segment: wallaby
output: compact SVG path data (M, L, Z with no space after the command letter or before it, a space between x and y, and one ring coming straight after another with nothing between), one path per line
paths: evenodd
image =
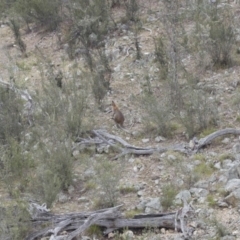
M115 103L116 102L112 101L113 114L113 118L118 128L120 128L124 131L130 134L132 134L124 128L123 124L125 119L123 114L119 109Z
M112 102L113 114L113 118L118 128L119 127L123 127L124 120L125 120L123 115L122 113L117 106L113 100Z

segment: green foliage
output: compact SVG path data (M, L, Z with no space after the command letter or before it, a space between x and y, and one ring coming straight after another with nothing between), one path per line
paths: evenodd
M118 184L121 177L121 175L119 171L119 166L116 162L112 162L103 159L97 163L94 167L96 174L96 176L97 182L100 187L102 191L102 194L96 202L95 205L96 208L104 208L116 206L119 195Z
M164 210L166 210L172 206L176 195L177 195L177 189L175 185L171 184L167 184L162 187L162 191L161 204Z
M86 230L88 236L91 235L89 236L94 236L99 238L102 237L103 233L102 235L102 231L100 227L101 226L95 225L91 225L87 230L87 232Z
M68 31L66 36L66 40L73 49L80 42L82 46L86 51L86 58L91 59L89 53L89 47L95 47L104 39L108 29L109 21L109 12L108 5L106 0L94 0L92 1L69 1L67 4L67 8L69 12L69 16L73 23Z
M139 6L137 0L129 0L124 2L126 11L126 19L129 21L135 22L139 21L139 15L138 17L139 11L138 13L139 9Z
M208 164L204 162L201 162L199 165L195 166L194 171L193 169L193 174L196 179L196 181L202 178L209 176L214 172L214 168L213 166Z
M232 24L232 22L227 22L226 19L216 19L211 22L210 27L210 40L209 51L213 64L216 66L230 67L232 64L232 49L235 42L235 37L234 30Z
M182 123L185 128L189 138L193 137L195 134L202 130L212 128L212 126L216 126L217 125L218 115L217 108L214 100L209 100L209 97L204 91L200 90L192 89L191 86L185 89L183 110L180 114L180 119Z
M9 145L5 146L5 152L2 148L2 162L3 166L2 171L1 171L4 177L4 178L8 179L8 185L11 178L15 180L18 179L20 182L20 179L26 177L27 172L28 173L29 169L32 165L31 160L28 153L23 151L24 150L21 144L14 139L12 139L14 138L8 139L8 144Z
M42 79L42 89L37 92L36 100L39 111L37 112L35 117L40 125L51 125L60 127L60 129L65 130L68 136L78 137L79 136L89 129L89 125L84 124L84 116L86 111L88 98L88 84L86 80L88 76L82 75L81 83L81 89L79 86L77 71L77 66L73 66L71 78L64 84L61 88L57 86L55 69L50 60L40 53L39 58L39 68L41 73Z
M168 55L167 50L162 37L159 37L154 39L154 46L155 56L155 60L157 63L160 70L160 79L162 80L166 80L168 75Z
M217 204L216 200L215 200L213 195L210 194L208 195L206 201L207 199L208 204L210 207L214 207L218 205Z
M20 26L17 21L18 20L12 19L10 19L10 27L14 35L15 41L18 46L19 47L21 52L24 53L26 52L26 45L23 41L21 37L20 30Z
M14 6L15 7L15 11L28 23L30 22L34 22L41 25L42 26L46 27L46 29L52 31L56 29L61 20L60 8L63 1L59 0L50 0L52 1L44 0L17 0Z
M0 233L1 239L8 239L15 240L24 239L29 231L30 229L30 216L28 212L26 204L22 201L18 201L16 202L11 202L10 204L6 205L1 205L0 208Z
M120 186L119 189L120 193L126 195L124 194L132 193L136 193L137 192L136 188L133 187L135 186Z
M153 130L154 128L154 132L160 134L165 137L168 137L172 135L173 131L173 126L171 122L171 110L167 102L164 98L160 101L155 97L152 95L146 94L142 99L142 105L146 113L146 115L144 118L144 122L146 129L148 132L152 129Z
M213 66L219 68L223 68L232 66L233 62L232 51L236 41L235 30L234 32L235 26L234 17L231 12L231 10L228 5L223 6L219 9L218 3L214 4L205 6L204 5L203 1L197 1L196 5L195 20L194 18L196 28L194 34L194 49L198 52L200 57L199 61L200 65L204 65L208 68ZM208 60L209 57L210 63Z
M36 172L36 176L32 182L31 188L33 193L50 207L55 199L57 195L60 191L62 189L66 190L72 182L73 161L70 150L67 146L66 142L55 139L55 141L51 141L48 145L43 144L38 150L38 156L45 161L40 162Z
M210 225L214 227L216 232L216 239L220 239L227 235L229 235L229 233L230 233L226 227L215 218L214 218L210 220Z
M142 213L140 210L134 209L133 210L129 210L124 213L125 217L128 218L133 218L134 216L139 214Z

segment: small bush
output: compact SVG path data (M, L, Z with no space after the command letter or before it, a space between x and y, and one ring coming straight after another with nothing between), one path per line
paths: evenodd
M139 6L137 0L128 0L124 2L126 11L126 18L128 21L137 22L139 19L138 13L139 9Z
M26 52L26 45L22 39L20 32L20 26L17 21L18 20L12 19L10 19L10 27L14 35L15 41L19 48L22 53L25 54Z
M14 91L0 87L0 118L1 122L0 129L0 141L1 143L6 144L8 138L13 138L20 142L21 139L21 134L24 130L26 127L23 121L22 120L23 102L20 98Z
M199 165L195 166L194 170L193 171L193 175L195 176L196 180L198 180L204 177L210 176L214 171L214 167L204 162L200 163Z
M151 131L151 128L157 134L159 134L165 137L167 137L171 136L174 130L171 121L171 116L172 118L170 107L169 107L167 102L164 98L159 101L158 100L155 96L151 95L148 94L143 97L142 101L142 105L146 112L146 114L143 120L147 131Z
M52 31L56 29L61 20L61 16L60 13L59 13L62 1L60 0L50 0L52 1L46 0L17 0L15 4L15 10L27 23L32 22L34 22L48 28L46 29Z
M126 195L124 194L132 193L136 193L137 192L136 188L133 187L135 186L120 186L119 190L121 194Z
M131 210L129 210L124 213L125 217L128 218L133 218L134 216L143 213L139 210L135 209Z
M175 185L171 184L167 184L163 186L162 191L161 204L164 210L166 210L172 206L176 195L177 195L177 189Z
M210 25L210 40L209 51L213 64L218 67L230 67L232 64L232 49L234 45L235 41L234 28L233 30L232 22L228 23L225 19L221 20L217 19L219 20L213 21Z
M66 143L55 140L54 144L51 148L52 143L49 141L49 146L43 145L38 151L39 157L45 160L40 163L37 169L37 173L35 178L32 182L32 192L39 198L44 202L46 202L47 206L50 207L55 199L60 190L66 190L72 182L73 161L71 155L70 150L67 148Z
M29 213L27 209L27 204L23 201L18 201L20 200L12 202L6 206L0 206L0 233L1 239L10 239L15 240L24 239L29 232L30 230L30 218L31 220Z
M218 115L217 108L214 100L209 100L209 99L208 95L203 91L201 90L191 89L191 86L190 88L186 88L185 92L186 91L187 91L184 95L184 100L185 98L183 109L180 113L180 119L182 123L185 128L189 138L191 138L197 133L202 130L212 128L212 126L216 126L217 125Z
M206 201L207 199L208 204L210 207L214 207L218 205L217 204L216 200L215 200L213 195L210 194L208 195Z
M86 232L88 236L91 235L89 236L94 236L100 238L101 238L103 234L102 235L102 230L100 226L96 225L91 225L87 230Z
M154 42L155 60L157 63L159 67L160 71L160 79L162 80L166 80L167 78L169 69L168 68L168 58L167 49L165 45L162 37L158 37L160 38L156 38L155 37Z
M102 193L99 197L98 201L96 201L95 207L103 208L112 207L116 205L118 200L119 195L118 184L121 177L121 175L119 171L119 167L117 163L108 161L103 159L104 160L99 161L94 167L96 174L96 178L97 182L101 189Z

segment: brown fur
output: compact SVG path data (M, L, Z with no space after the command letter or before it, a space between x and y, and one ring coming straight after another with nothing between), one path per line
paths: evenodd
M123 127L124 120L125 120L123 115L122 113L117 106L113 100L112 102L113 114L113 118L118 127L121 126L119 127Z

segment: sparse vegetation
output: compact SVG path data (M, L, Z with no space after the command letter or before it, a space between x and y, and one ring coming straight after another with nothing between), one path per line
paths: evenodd
M118 184L120 179L121 179L121 175L118 170L119 167L117 163L113 162L110 162L104 159L100 159L102 160L94 166L94 168L96 172L96 179L99 186L102 192L95 203L95 208L104 208L116 206L119 196Z
M177 194L177 189L175 185L171 184L167 184L162 187L162 191L161 204L164 210L165 211L171 207L173 206L174 199Z
M0 68L0 200L7 201L0 206L0 236L6 239L25 239L32 225L25 200L46 203L47 207L60 212L58 200L59 193L69 194L72 206L77 202L79 207L78 211L111 207L124 203L125 217L130 218L139 213L137 204L158 195L164 211L178 210L179 206L174 206L174 200L180 189L188 189L195 196L193 188L211 181L210 192L206 198L195 199L198 208L198 203L213 209L198 212L200 219L205 213L209 216L218 211L219 196L223 199L230 194L225 189L225 181L236 173L231 170L227 175L228 159L232 160L231 169L239 156L231 153L231 146L238 142L232 138L220 147L211 143L209 147L216 148L210 153L209 148L193 149L189 141L192 137L202 138L221 128L231 126L238 129L240 120L238 113L240 109L239 86L238 76L239 68L239 48L238 3L230 1L226 4L219 1L192 1L164 0L160 1L114 0L66 0L0 0L0 33L2 40L0 44L1 59ZM118 149L120 154L123 149L111 147L102 153L100 144L118 144L119 136L130 144L141 147L136 151L145 153L138 158L134 155L117 161L110 161ZM110 102L123 102L123 111L125 118L124 126L131 129L132 134L127 135L113 126ZM226 227L214 218L204 230L205 237L221 238L227 235ZM163 230L168 235L168 230L150 229L146 225L146 232L136 238L143 239L161 239ZM108 141L103 137L95 138L93 128L106 129L110 134L117 135ZM94 224L84 233L101 239L102 228ZM151 159L145 154L147 145L157 149ZM114 239L128 239L127 235L115 234ZM232 212L236 211L237 201L232 200ZM202 231L195 231L197 239ZM29 93L32 99L25 99ZM211 227L211 235L206 232ZM224 173L218 169L224 167ZM220 137L215 141L223 141ZM125 185L119 185L122 181Z

